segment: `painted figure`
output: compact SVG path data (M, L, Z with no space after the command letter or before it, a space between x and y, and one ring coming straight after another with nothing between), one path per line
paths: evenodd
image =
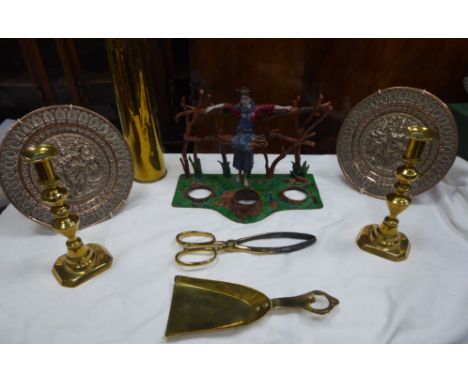
M236 134L231 141L231 146L234 152L233 166L238 170L237 180L241 182L244 186L248 186L247 176L253 168L253 150L254 128L255 121L259 114L264 113L269 114L275 111L290 111L293 106L281 106L270 104L256 105L250 96L250 90L244 86L240 91L240 101L236 106L228 103L223 103L207 107L204 112L208 113L212 111L221 109L234 114L239 118Z

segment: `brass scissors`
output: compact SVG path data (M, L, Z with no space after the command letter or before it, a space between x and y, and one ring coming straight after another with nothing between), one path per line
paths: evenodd
M183 246L183 250L179 251L174 258L179 265L188 266L199 266L208 264L214 261L217 257L218 253L222 251L229 252L244 252L256 254L288 253L308 247L316 242L316 237L312 234L293 232L273 232L246 237L235 240L217 241L215 237L212 233L200 231L187 231L179 233L176 237L176 241ZM300 239L301 241L295 244L285 246L273 247L257 247L244 245L244 243L251 241L265 239L275 239L277 238ZM200 261L186 261L181 258L192 255L197 253L212 254L208 259ZM204 241L198 242L187 241L188 238L207 238Z

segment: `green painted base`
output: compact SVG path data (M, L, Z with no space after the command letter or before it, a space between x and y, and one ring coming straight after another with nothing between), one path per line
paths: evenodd
M71 272L65 265L65 255L60 256L56 261L52 270L55 277L60 284L65 287L76 287L105 271L111 267L113 259L112 257L106 249L100 245L91 243L86 245L95 251L96 255L96 261L93 268L88 270L85 272Z
M357 243L359 247L363 250L367 252L384 258L392 261L399 262L407 259L410 249L410 245L406 235L400 232L400 242L398 246L392 247L386 247L380 246L376 243L370 240L370 235L373 230L379 225L373 224L364 227L359 234L357 239Z
M306 175L306 183L302 182L293 182L290 175L284 174L275 175L271 179L261 174L253 174L248 178L249 184L249 188L254 190L259 194L261 202L261 209L257 214L241 217L231 208L229 201L232 197L232 194L243 188L234 175L230 177L225 177L221 174L206 174L198 178L194 177L186 178L184 174L180 176L172 203L173 207L206 208L215 210L231 220L241 223L251 223L259 221L278 211L298 209L298 210L323 208L323 205L313 175ZM201 201L194 201L189 199L186 194L190 188L204 186L215 192L209 199ZM291 187L298 187L304 190L307 196L303 202L291 202L284 199L279 193Z

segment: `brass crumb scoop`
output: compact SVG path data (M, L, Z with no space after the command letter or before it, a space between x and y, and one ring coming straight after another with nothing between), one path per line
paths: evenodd
M175 277L170 311L165 336L169 337L244 326L260 319L272 309L281 307L288 308L301 308L318 315L324 315L329 313L339 304L339 300L323 291L316 290L297 296L270 299L260 291L243 285L221 281L180 276Z
M411 199L408 195L411 189L411 185L420 175L415 165L420 159L426 142L432 140L432 131L426 127L422 126L409 126L406 131L409 137L409 142L406 152L403 157L404 164L396 169L396 176L398 180L394 186L396 190L385 197L390 214L386 217L381 225L373 224L365 226L361 231L357 239L358 246L365 251L393 261L400 261L405 260L408 256L410 248L410 244L406 235L398 231L398 222L397 215L404 211L411 203Z
M65 202L68 196L68 191L63 187L57 185L57 178L50 160L59 153L53 145L38 145L25 148L21 153L22 160L33 163L38 175L40 183L44 188L41 194L42 201L49 206L54 218L51 224L55 231L67 237L67 253L59 257L54 264L52 271L58 282L64 287L76 287L93 277L110 268L113 259L106 249L97 244L83 244L82 240L76 235L79 225L79 216L69 211L69 207Z

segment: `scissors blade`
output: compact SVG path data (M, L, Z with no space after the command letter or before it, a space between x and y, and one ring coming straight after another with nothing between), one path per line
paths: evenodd
M236 249L239 250L259 254L284 253L288 253L302 249L312 245L316 242L316 237L311 234L295 232L272 232L268 233L250 236L236 240ZM300 242L290 245L270 247L260 247L243 245L247 242L265 239L279 239L277 238L296 239L302 240Z

